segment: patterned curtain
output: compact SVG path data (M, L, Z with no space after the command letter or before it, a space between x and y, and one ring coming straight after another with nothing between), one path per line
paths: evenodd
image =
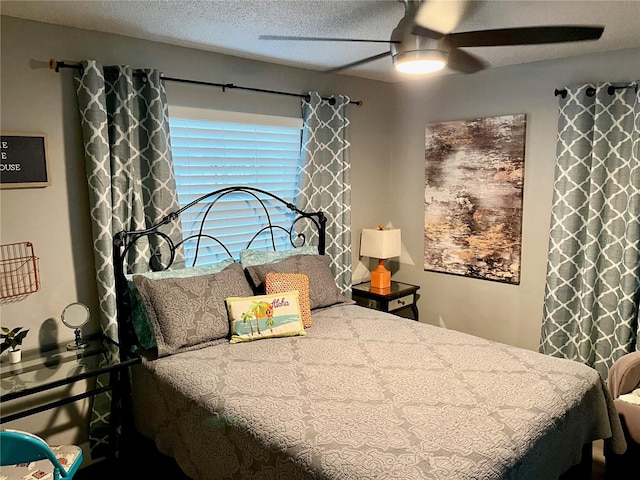
M640 294L640 104L637 87L615 88L609 83L568 88L566 97L561 99L558 129L557 158L540 352L576 360L595 368L606 381L609 368L618 357L639 348L638 306Z
M351 285L351 196L348 128L350 123L347 117L347 111L350 99L345 96L334 98L332 102L323 100L317 92L311 92L307 98L302 101L303 121L302 154L297 207L303 210L322 210L327 218L327 235L326 253L331 259L331 267L342 294L349 297Z
M145 228L178 208L170 145L166 96L159 72L152 70L133 70L127 66L104 67L94 60L82 62L82 70L75 79L84 143L97 283L100 302L100 321L102 332L117 341L118 336L112 242L112 236L119 231ZM110 396L100 395L94 398L90 432L93 456L101 456L108 441ZM139 242L137 246L145 260L160 246ZM174 225L168 233L175 242L182 239L181 225ZM129 266L130 272L146 269L147 262ZM97 380L107 385L107 377Z

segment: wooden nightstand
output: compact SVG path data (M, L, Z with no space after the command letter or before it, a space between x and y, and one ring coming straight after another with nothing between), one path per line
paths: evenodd
M392 281L389 289L382 289L372 288L370 282L362 283L352 286L352 298L356 303L365 307L387 312L392 313L396 313L405 309L410 308L412 312L414 320L419 321L419 314L417 306L417 292L420 287L413 285Z

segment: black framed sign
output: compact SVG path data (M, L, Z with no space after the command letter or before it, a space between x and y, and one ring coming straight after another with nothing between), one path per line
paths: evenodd
M44 133L4 133L0 134L0 188L18 188L45 187L50 185L50 180L46 158L47 150L47 139Z

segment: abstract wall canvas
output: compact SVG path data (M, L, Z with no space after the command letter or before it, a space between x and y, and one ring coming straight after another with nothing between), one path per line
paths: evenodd
M424 269L433 271L513 284L520 284L522 206L523 200L526 114L503 116L428 124L425 131L424 251Z

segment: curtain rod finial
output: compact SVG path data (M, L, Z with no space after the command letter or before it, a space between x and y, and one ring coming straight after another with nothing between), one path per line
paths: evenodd
M57 73L58 69L58 63L55 59L51 58L49 61L49 68L56 71Z
M567 94L567 90L565 89L555 89L554 94L554 96L561 96L563 99L566 98Z

